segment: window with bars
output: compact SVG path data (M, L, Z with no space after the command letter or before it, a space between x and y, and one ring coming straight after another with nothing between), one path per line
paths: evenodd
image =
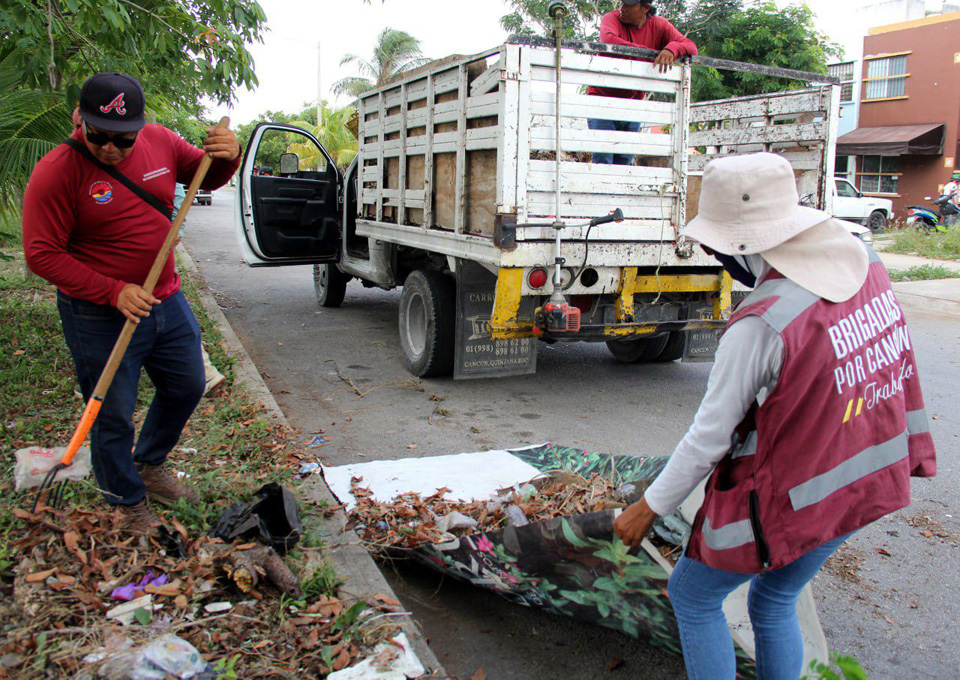
M841 83L841 103L852 102L853 98L854 62L847 62L829 65L828 70L829 75L840 79Z
M874 155L862 157L862 171L858 173L860 180L860 190L865 193L872 194L898 194L898 182L900 174L899 161L899 156L885 156Z
M868 60L867 76L864 80L864 101L905 96L905 88L907 76L907 55L889 57Z

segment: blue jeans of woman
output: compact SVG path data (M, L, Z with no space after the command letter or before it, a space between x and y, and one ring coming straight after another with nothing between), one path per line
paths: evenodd
M668 592L678 621L686 670L690 680L732 680L735 676L735 656L733 642L722 608L724 598L745 582L751 582L748 600L749 615L754 630L758 676L762 680L797 680L802 674L803 647L797 611L797 601L802 590L839 546L848 538L849 534L828 542L810 551L784 567L761 574L741 574L716 569L683 555L678 562L669 581Z
M639 122L631 121L620 121L600 119L588 119L588 127L592 130L619 131L639 132L641 125ZM617 154L609 152L592 153L592 159L593 163L607 164L632 165L634 157L632 154Z
M97 482L108 503L128 505L139 503L145 496L145 488L137 470L137 464L161 465L179 440L182 430L203 394L205 382L198 323L181 291L156 306L138 325L91 431L92 463ZM93 303L58 292L58 307L66 342L73 358L84 399L89 400L126 318L115 307ZM145 369L157 390L142 425L135 447L133 418L141 369Z

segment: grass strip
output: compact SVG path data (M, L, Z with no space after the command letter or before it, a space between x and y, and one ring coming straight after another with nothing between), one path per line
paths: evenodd
M890 279L894 282L904 282L934 280L954 278L960 278L960 272L951 269L942 265L935 265L925 264L902 270L889 270Z

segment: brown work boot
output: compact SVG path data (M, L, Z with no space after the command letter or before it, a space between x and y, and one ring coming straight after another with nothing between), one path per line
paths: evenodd
M137 467L150 499L165 505L173 505L178 499L183 498L192 503L197 503L200 499L199 495L195 489L181 482L163 466L153 466L144 464Z
M126 533L144 535L154 533L160 524L159 520L150 508L147 501L144 500L134 505L120 505L116 506L119 510L122 516L122 528Z

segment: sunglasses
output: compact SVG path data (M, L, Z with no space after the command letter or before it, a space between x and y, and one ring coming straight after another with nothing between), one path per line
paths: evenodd
M136 141L138 134L136 134L131 138L116 135L112 135L102 132L93 132L88 129L85 122L82 126L87 141L97 146L103 146L111 142L117 149L124 149L132 147Z

